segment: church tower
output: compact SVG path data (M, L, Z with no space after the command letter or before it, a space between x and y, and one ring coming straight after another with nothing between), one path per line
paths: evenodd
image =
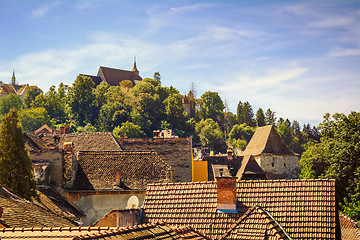
M17 85L16 80L15 74L13 69L13 74L11 79L11 83L13 86Z
M133 72L137 73L137 76L139 72L136 65L136 57L134 57L134 65L132 71Z

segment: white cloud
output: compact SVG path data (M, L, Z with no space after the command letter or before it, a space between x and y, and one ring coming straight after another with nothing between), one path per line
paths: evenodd
M336 47L332 47L329 53L328 54L329 57L347 57L360 56L360 48L348 48Z
M310 23L309 26L314 27L323 28L338 27L342 27L347 26L353 23L354 22L354 18L341 16L336 16L338 17L331 17L323 19L319 21Z
M189 5L178 7L174 7L170 9L172 13L182 13L186 12L195 11L201 9L212 7L216 6L213 4L192 4L194 5Z
M235 81L231 82L227 82L227 83L220 86L215 86L212 88L216 88L223 92L244 91L256 92L265 90L269 88L273 88L274 86L279 87L283 83L296 78L302 75L309 70L305 68L299 67L287 70L279 69L271 68L273 69L268 69L266 74L262 76L254 76L244 75L237 77Z
M32 11L32 16L36 18L40 18L44 17L47 12L48 12L53 8L59 4L58 2L54 2L41 6L36 9Z
M96 7L95 6L93 2L87 1L80 1L82 2L78 2L76 5L76 8L80 10L92 9Z

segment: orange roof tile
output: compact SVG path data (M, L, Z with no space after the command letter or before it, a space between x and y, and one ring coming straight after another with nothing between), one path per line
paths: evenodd
M359 240L360 238L360 231L358 228L358 223L344 215L345 214L340 213L339 216L341 232L341 236L342 240Z
M238 213L217 213L217 191L216 182L171 183L165 184L152 184L148 185L147 191L144 203L144 222L159 221L163 221L171 226L185 226L189 225L208 236L215 239L220 239L232 225L252 207L257 205L264 209L281 225L291 238L296 239L300 239L305 237L312 238L335 239L335 224L336 218L335 195L335 180L261 180L237 181L237 196L238 202L237 209Z

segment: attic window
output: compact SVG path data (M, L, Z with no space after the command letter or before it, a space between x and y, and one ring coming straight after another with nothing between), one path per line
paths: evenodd
M223 175L223 171L225 170L221 168L220 167L219 172L220 177L224 176Z

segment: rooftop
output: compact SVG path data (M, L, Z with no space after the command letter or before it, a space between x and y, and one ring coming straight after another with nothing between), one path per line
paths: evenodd
M212 181L206 182L152 184L148 186L144 204L144 222L163 221L170 226L191 226L205 235L214 239L219 239L238 222L252 208L257 206L261 208L253 212L262 216L272 216L276 221L292 239L314 238L329 239L335 239L336 210L335 201L335 180L258 180L238 181L236 186L237 208L237 213L217 213L217 183ZM257 222L257 227L262 228L261 222ZM266 211L261 213L262 209Z
M157 182L169 182L171 179L170 173L171 167L164 162L157 154L156 152L146 151L148 152L114 151L78 151L76 159L77 159L78 167L76 171L75 180L72 190L99 190L128 189L136 189L134 190L146 189L147 184ZM116 184L116 178L118 178L120 182ZM64 164L68 166L72 164Z
M3 210L2 216L0 218L0 222L4 225L8 227L58 227L62 226L65 227L76 226L76 224L69 220L64 217L57 215L47 209L30 202L15 195L4 188L0 186L0 205Z
M170 165L174 171L174 182L188 182L192 181L191 169L192 159L191 138L183 138L161 139L132 138L128 139L121 139L121 145L125 150L132 151L156 151L163 161Z
M243 153L241 154L242 156L251 155L255 156L264 153L271 153L277 155L295 155L295 153L290 150L283 141L280 136L277 132L273 125L270 125L262 127L258 127L255 132Z

